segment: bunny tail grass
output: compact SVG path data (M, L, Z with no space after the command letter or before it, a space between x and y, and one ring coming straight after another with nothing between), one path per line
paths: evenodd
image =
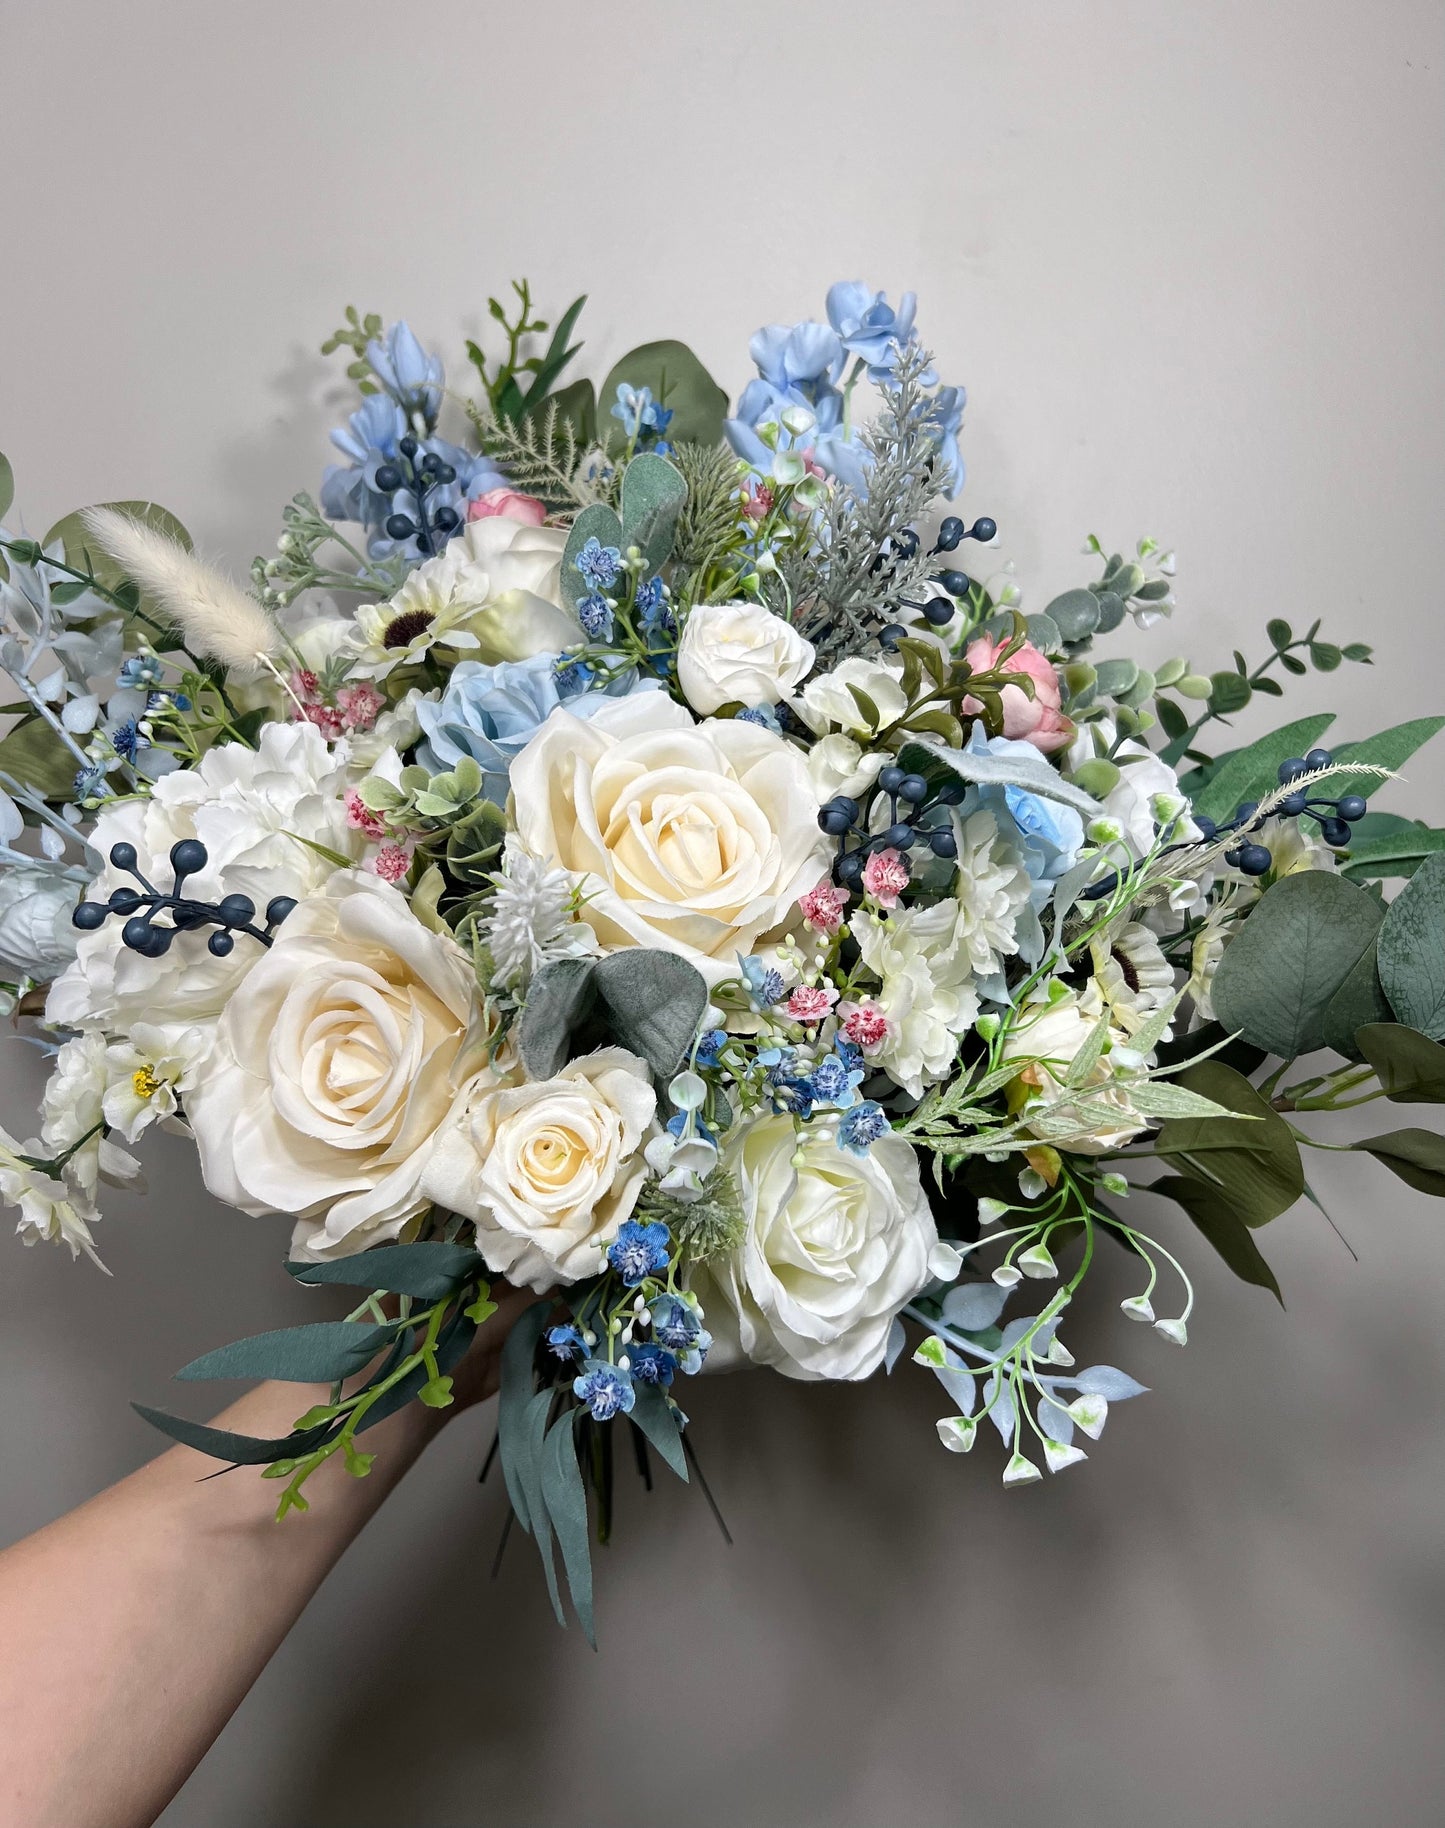
M241 678L256 674L281 648L280 632L269 614L254 599L175 542L123 514L107 508L91 508L82 517L89 533L178 628L191 652L214 659Z

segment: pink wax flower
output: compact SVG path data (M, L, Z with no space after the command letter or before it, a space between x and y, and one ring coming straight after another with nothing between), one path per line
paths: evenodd
M838 931L849 898L847 892L833 884L825 878L817 886L800 897L799 906L808 925L826 934L832 934Z
M374 858L368 860L369 867L383 880L394 885L405 878L411 866L411 850L406 846L393 840L383 844Z
M345 729L354 732L368 732L375 724L386 702L383 694L368 680L341 687L336 694L337 705Z
M473 521L500 516L527 525L541 525L545 521L547 511L544 503L539 499L505 487L498 487L486 492L469 502L467 510L467 521Z
M380 842L386 835L386 827L381 815L366 807L357 789L348 787L344 797L345 814L348 826L361 832L373 842Z
M871 854L863 869L863 884L866 891L879 906L892 909L898 905L900 895L910 881L910 870L906 860L897 849L888 848Z
M304 703L298 715L298 720L308 721L317 727L328 742L337 741L343 733L343 723L341 713L335 708L320 702Z
M888 1021L881 1008L869 999L853 1005L843 1006L841 1028L846 1039L867 1051L878 1047L886 1037L888 1030Z
M798 986L792 992L786 1004L786 1013L795 1020L809 1024L820 1022L825 1019L840 994L831 986Z
M1065 747L1074 737L1075 726L1062 712L1059 680L1051 661L1027 641L1000 664L1006 672L1025 674L1034 681L1035 691L1032 699L1017 685L1005 685L1001 691L1005 738L1026 740L1046 755ZM1006 642L982 635L968 644L964 658L976 672L986 672L998 665ZM965 697L961 709L976 715L984 708L976 698Z

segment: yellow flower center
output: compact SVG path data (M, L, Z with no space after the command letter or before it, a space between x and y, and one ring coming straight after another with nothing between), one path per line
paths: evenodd
M151 1066L146 1065L137 1069L132 1076L133 1089L139 1098L149 1100L160 1089L162 1082L156 1075Z

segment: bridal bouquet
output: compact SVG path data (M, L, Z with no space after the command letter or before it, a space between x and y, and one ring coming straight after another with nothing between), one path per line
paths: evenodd
M987 1422L1010 1487L1074 1465L1139 1381L1070 1354L1065 1328L1097 1255L1118 1251L1135 1279L1123 1312L1180 1347L1192 1314L1187 1245L1278 1295L1258 1233L1308 1192L1300 1146L1363 1149L1413 1188L1445 1195L1445 1140L1413 1125L1350 1143L1318 1139L1299 1116L1367 1103L1445 1103L1445 834L1370 803L1445 718L1362 732L1320 713L1230 747L1229 719L1294 676L1370 661L1370 649L1270 619L1264 655L1135 661L1122 638L1172 612L1174 557L1149 538L1124 554L1089 539L1080 584L1027 615L993 519L955 514L963 390L941 383L915 329L915 303L838 283L821 320L760 329L735 407L681 343L636 348L600 384L569 382L580 299L551 328L519 284L459 395L408 327L350 311L326 349L346 348L358 395L317 496L295 495L247 591L197 558L179 521L149 501L71 514L41 538L0 531L0 662L14 683L0 771L0 995L53 1062L35 1139L0 1134L0 1189L23 1235L94 1257L100 1185L136 1180L135 1147L155 1124L193 1138L208 1188L244 1213L291 1218L290 1275L353 1290L352 1312L223 1346L177 1374L330 1385L284 1439L255 1440L143 1408L169 1436L275 1479L284 1516L328 1457L365 1476L367 1429L410 1400L442 1408L500 1277L537 1295L504 1345L497 1455L515 1513L591 1634L590 1533L609 1528L616 1432L689 1478L701 1370L753 1362L795 1379L860 1379L910 1358L941 1386L941 1444L963 1454ZM1157 1197L1149 1230L1130 1214L1139 1187ZM0 458L0 517L14 487Z

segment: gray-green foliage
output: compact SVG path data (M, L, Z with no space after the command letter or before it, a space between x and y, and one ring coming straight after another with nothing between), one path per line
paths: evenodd
M1436 1042L1445 1039L1445 853L1427 857L1391 905L1381 924L1378 943L1378 962L1381 985L1397 1018Z
M719 1161L704 1179L698 1197L684 1201L665 1191L656 1180L645 1183L634 1215L639 1219L667 1224L684 1262L701 1263L730 1254L743 1239L744 1221L740 1193L735 1179L727 1165Z
M1304 871L1273 884L1225 950L1214 978L1212 997L1219 1022L1253 1044L1287 1060L1325 1046L1328 1007L1375 942L1384 909L1372 894L1326 871Z
M724 445L676 444L671 457L687 485L687 498L678 517L674 541L673 558L675 568L689 578L702 578L725 561L737 546L740 510L738 460Z
M573 1057L612 1042L643 1059L659 1080L673 1075L695 1040L707 1000L706 981L685 959L659 950L639 948L621 951L600 959L567 959L545 964L532 980L518 1030L518 1044L526 1070L535 1079L551 1078Z
M536 411L516 421L499 416L483 405L468 408L481 448L501 464L514 486L538 497L554 512L576 509L598 499L606 485L584 476L582 463L587 447L575 417L568 410L565 395L555 395Z
M619 507L596 501L579 511L568 536L562 563L562 592L575 605L589 588L575 564L589 538L624 553L635 544L640 550L650 572L660 569L671 552L675 531L687 498L687 485L680 471L665 458L646 451L631 458L621 474Z

